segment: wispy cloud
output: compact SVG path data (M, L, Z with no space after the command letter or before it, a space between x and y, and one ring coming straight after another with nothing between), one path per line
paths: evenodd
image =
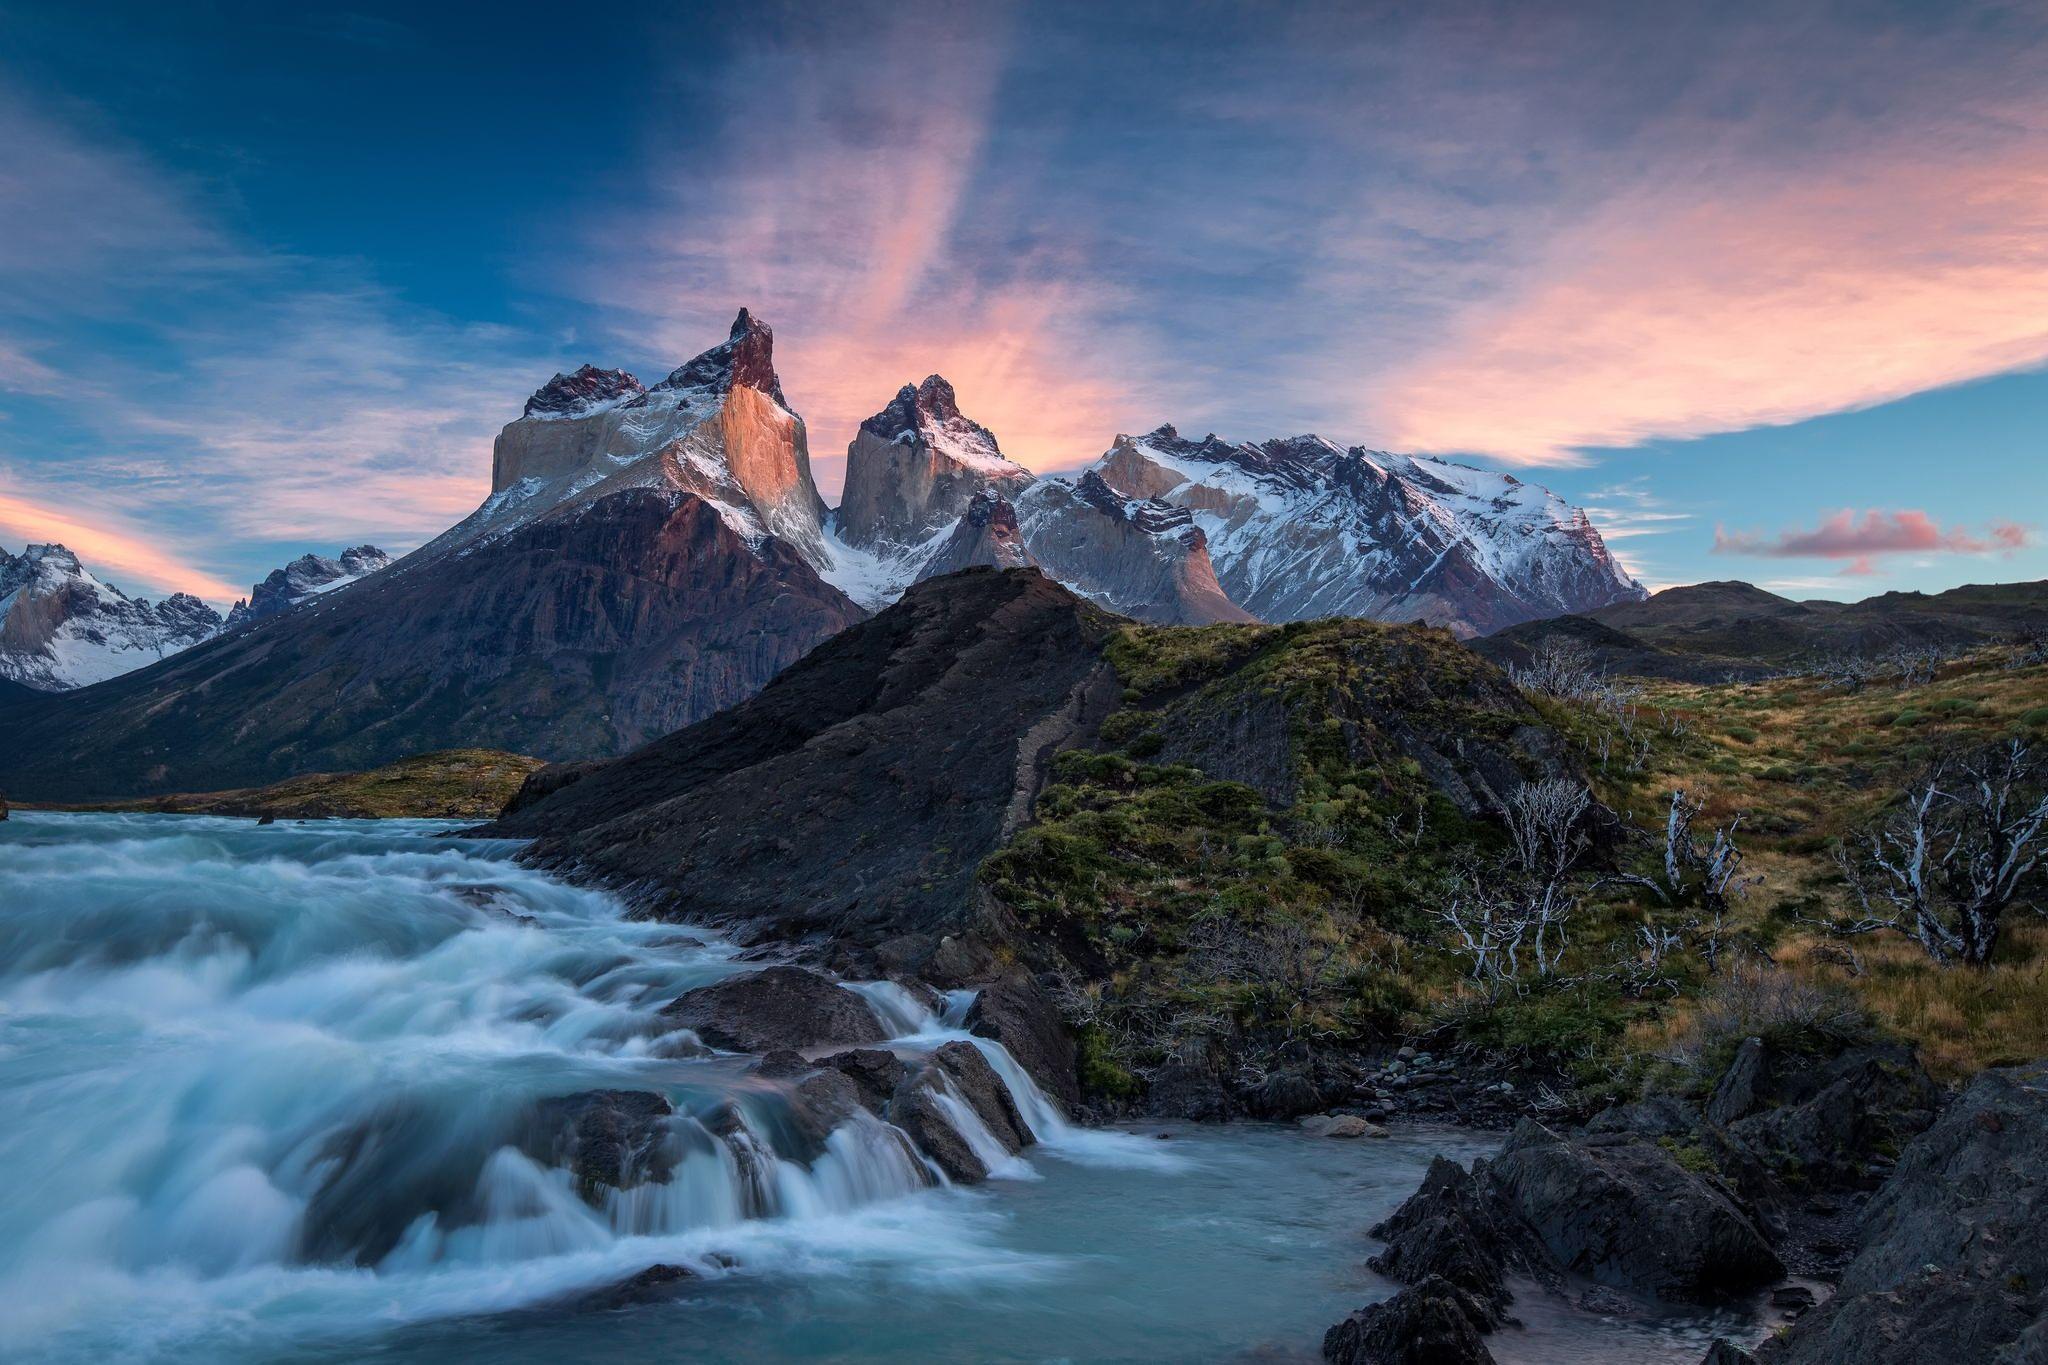
M350 262L326 262L269 250L221 227L207 199L110 133L87 131L0 88L0 390L42 401L56 414L29 433L19 421L0 429L0 470L11 490L9 529L22 539L63 541L92 565L222 601L246 590L218 570L232 563L251 573L247 545L262 541L311 542L310 548L374 538L403 549L441 530L487 492L491 435L556 356L499 328L459 324L401 301ZM119 348L78 340L81 321L119 338ZM188 567L182 555L201 555L209 567Z
M1007 191L985 179L988 139L1007 43L989 11L913 4L891 10L808 11L747 40L716 81L718 124L655 137L656 208L625 231L606 223L584 285L620 340L681 359L719 337L736 306L747 305L777 326L777 360L787 394L807 420L815 464L828 485L857 424L885 404L899 386L938 371L954 381L969 412L996 432L1006 454L1037 467L1075 463L1104 449L1140 370L1113 315L1126 298L1051 234L1036 231L1027 245L1004 237L998 203Z
M209 600L227 601L246 590L191 567L184 556L159 544L157 539L97 510L89 514L28 499L0 490L0 533L20 543L62 543L90 567L112 578L126 579L131 590L137 581L159 591L184 592Z

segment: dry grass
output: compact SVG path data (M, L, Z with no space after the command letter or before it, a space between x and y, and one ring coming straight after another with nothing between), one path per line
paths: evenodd
M1849 993L1882 1022L1918 1044L1931 1071L1957 1078L1989 1065L2048 1054L2048 922L2023 919L2010 931L1997 963L1984 970L1938 967L1904 937L1877 935L1837 941L1810 928L1807 922L1844 902L1830 853L1833 844L1879 814L1905 783L1938 755L2018 734L2048 744L2048 667L2008 670L1999 651L1989 650L1953 665L1928 686L1904 689L1884 686L1848 695L1799 679L1749 685L1647 684L1643 700L1652 713L1684 717L1690 733L1660 737L1645 773L1603 778L1601 796L1645 825L1673 786L1684 786L1707 801L1702 825L1745 816L1747 869L1765 878L1742 904L1743 921L1791 977ZM1646 1048L1661 1052L1689 1027L1687 1008L1641 1027Z

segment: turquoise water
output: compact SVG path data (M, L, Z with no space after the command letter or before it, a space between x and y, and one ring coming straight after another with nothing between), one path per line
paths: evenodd
M695 1056L658 1013L677 993L744 968L716 938L625 918L616 901L518 868L507 844L461 839L422 821L256 825L207 817L26 814L0 824L0 1184L0 1355L11 1359L217 1361L914 1360L1041 1361L1312 1359L1323 1328L1389 1288L1364 1269L1366 1227L1405 1197L1435 1152L1466 1160L1492 1145L1484 1136L1413 1129L1381 1142L1333 1142L1266 1125L1075 1131L1029 1093L1022 1098L1041 1143L985 1187L944 1187L874 1126L847 1125L813 1161L778 1148L780 1092L731 1058ZM553 1171L504 1144L506 1128L538 1098L602 1087L660 1090L676 1104L690 1152L669 1185L593 1210ZM1697 1361L1714 1323L1697 1319L1608 1325L1547 1314L1529 1298L1530 1329L1494 1339L1501 1361ZM578 1309L575 1299L659 1261L691 1266L700 1276L675 1298L628 1309ZM867 989L906 1051L962 1035L888 989ZM695 1121L724 1105L743 1114L747 1161Z

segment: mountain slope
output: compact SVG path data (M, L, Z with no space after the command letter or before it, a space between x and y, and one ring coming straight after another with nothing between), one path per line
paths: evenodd
M18 797L72 800L261 785L306 772L370 768L427 749L487 747L558 758L614 754L737 702L863 612L815 573L800 542L819 516L800 421L781 404L769 329L742 312L729 338L645 392L618 382L577 408L558 377L499 440L498 487L471 518L389 568L152 668L66 698L0 707L7 759L0 777Z
M1474 646L1499 662L1521 662L1548 641L1569 639L1589 652L1596 666L1616 673L1699 681L1756 676L1831 653L1874 657L1900 646L1962 647L2048 630L2048 582L1966 586L1934 594L1891 592L1852 603L1788 600L1743 582L1719 581L1669 588L1643 601L1617 604L1581 615L1525 623L1494 635Z
M889 610L819 647L753 699L620 759L583 770L543 770L492 832L538 839L525 856L544 866L572 866L603 880L661 888L670 912L697 921L743 923L757 939L830 935L836 949L929 956L941 936L969 930L976 865L1022 822L1054 751L1085 736L1117 699L1119 685L1102 652L1120 623L1033 571L980 568L915 585Z
M212 608L188 594L174 594L159 603L129 596L93 576L68 549L58 544L29 545L19 557L0 549L0 676L39 691L58 691L88 685L139 668L211 637L222 628L222 617Z

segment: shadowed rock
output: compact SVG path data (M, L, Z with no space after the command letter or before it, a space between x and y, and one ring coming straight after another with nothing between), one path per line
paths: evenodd
M881 1041L887 1033L863 999L815 971L782 965L744 974L687 992L663 1011L667 1020L694 1031L706 1044L721 1050L764 1053L780 1048L805 1048Z

